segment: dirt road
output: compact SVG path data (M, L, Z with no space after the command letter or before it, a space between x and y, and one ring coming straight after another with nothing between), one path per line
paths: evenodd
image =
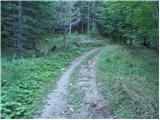
M96 48L82 55L74 60L70 66L62 75L57 84L57 88L49 93L45 101L43 102L46 103L42 106L40 114L37 118L53 118L51 119L58 118L112 118L112 114L111 114L103 97L99 89L98 83L96 77L96 71L95 67L96 63L96 60L99 55L98 52L99 54L100 49ZM67 98L67 89L70 78L73 72L78 67L79 69L79 74L78 72L76 79L75 77L76 84L84 93L83 103L82 104L79 111L80 112L70 111ZM85 63L83 64L79 64L90 55L94 56ZM70 114L69 117L65 113Z

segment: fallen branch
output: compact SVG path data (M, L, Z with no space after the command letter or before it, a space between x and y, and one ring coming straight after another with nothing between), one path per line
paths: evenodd
M115 118L112 119L116 119L119 115L119 114L113 117Z

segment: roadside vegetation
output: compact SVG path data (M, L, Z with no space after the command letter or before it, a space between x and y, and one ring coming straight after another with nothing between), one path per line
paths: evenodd
M23 59L25 58L13 59L8 59L6 58L2 59L2 72L1 70L2 78L2 95L1 100L2 98L2 118L18 118L22 117L24 118L28 118L32 116L34 111L39 107L39 103L41 102L40 98L45 94L50 87L54 87L59 76L66 68L75 57L80 55L81 53L90 49L94 47L96 45L90 45L78 46L74 45L64 50L62 49L47 56L35 58L31 58ZM60 36L56 38L49 38L56 41L58 48L61 46L60 41L62 37ZM70 39L71 41L75 39L77 38L73 35L71 40L71 36L70 35Z
M104 94L106 99L109 103L114 113L117 118L158 118L158 107L159 103L158 92L159 87L158 70L158 53L157 53L153 50L152 50L145 48L129 47L122 45L116 44L112 44L114 45L107 45L102 51L97 63L97 77L100 81L102 88Z

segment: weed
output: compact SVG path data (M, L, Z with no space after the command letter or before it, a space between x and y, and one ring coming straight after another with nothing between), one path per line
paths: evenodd
M2 58L2 65L1 63L2 71L1 69L2 81L1 79L2 84L1 111L2 111L1 118L31 118L34 113L38 108L41 101L40 98L47 93L47 92L51 87L55 87L58 78L62 72L63 69L67 67L74 58L79 55L83 52L88 50L94 47L93 45L90 45L86 46L76 47L78 46L72 46L66 50L62 50L54 52L48 56L36 58L32 58L22 59L24 58L10 60L8 59ZM58 39L61 39L61 35L60 38L56 38L57 42L57 46L61 43L58 43Z
M118 118L158 118L159 114L158 113L158 104L159 106L158 97L158 56L156 52L152 50L143 48L130 48L120 45L108 45L102 51L97 63L97 78L99 78L100 82L101 82L103 91L106 99L110 104L111 105L115 115L118 115Z

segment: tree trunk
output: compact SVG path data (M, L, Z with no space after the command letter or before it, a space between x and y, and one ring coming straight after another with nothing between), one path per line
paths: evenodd
M133 42L133 41L131 38L130 43L131 46Z
M19 50L19 54L18 52L19 56L18 54L19 58L21 55L22 57L25 52L26 52L24 48L23 49L24 40L23 42L24 39L22 37L22 1L18 1L18 8L19 6L18 13L18 27L17 25L18 29L18 30L17 34L18 36L17 43L17 47Z
M36 50L35 40L33 38L32 42L34 51L35 50L36 52L37 48Z
M83 24L83 1L81 4L82 11L81 16L81 32L83 35L84 30L83 32L84 29Z
M89 23L90 25L89 20L89 15L90 17L89 10L89 2L88 5L88 18L87 25L88 23L87 29L88 29L87 33L89 34Z
M18 1L18 5L19 7L18 11L19 23L19 35L18 42L18 46L21 50L22 46L22 40L21 42L22 38L22 1Z
M63 40L64 48L66 48L66 37L67 29L65 27L64 32L64 36Z
M71 36L72 30L72 25L70 20L69 29L69 33Z
M22 39L22 1L18 1L18 7L19 5L18 13L19 21L17 22L19 22L18 26L19 24L18 28L19 26L18 30L19 28L19 33L16 34L19 34L17 44L17 46L21 51L23 42Z
M92 29L94 29L94 13L95 5L95 1L92 2L92 5L93 9L92 7L93 12L92 10L93 14L91 15L93 15L92 20Z
M148 40L147 42L147 39L145 36L144 36L143 40L144 38L143 45L146 47L150 47L150 44Z
M156 49L159 54L159 38L157 36L156 45Z
M83 22L81 22L81 31L83 35Z
M12 46L16 47L17 45L17 41L15 37L15 33L16 34L14 30L13 33L13 37L14 45ZM13 27L15 31L16 27L15 22L13 26L15 27Z

